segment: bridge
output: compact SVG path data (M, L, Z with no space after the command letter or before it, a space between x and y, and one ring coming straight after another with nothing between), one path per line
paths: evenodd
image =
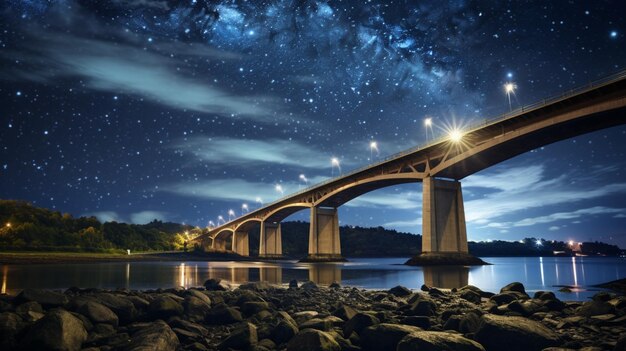
M503 161L545 145L590 132L626 123L626 70L617 74L549 99L517 109L499 117L451 134L421 147L413 148L391 156L382 161L323 182L289 195L212 229L206 234L194 240L202 246L225 250L229 242L233 252L249 257L249 230L260 225L259 257L274 258L282 256L281 220L301 210L310 210L310 222L308 256L306 260L332 261L341 259L341 250L337 208L356 197L374 190L399 184L423 182L422 233L422 255L468 255L468 248L462 191L460 179Z

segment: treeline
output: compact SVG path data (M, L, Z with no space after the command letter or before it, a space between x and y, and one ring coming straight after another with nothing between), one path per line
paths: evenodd
M43 250L92 251L90 252L125 250L129 249L133 251L157 251L182 249L185 244L187 234L191 236L199 234L200 229L191 226L157 221L142 225L113 222L102 223L95 217L83 217L75 218L69 214L36 207L26 202L10 200L0 200L0 249L7 250Z
M0 250L32 250L103 251L127 250L138 251L163 251L184 249L190 238L206 233L206 229L156 220L144 225L140 225L112 222L100 223L96 217L83 217L75 218L70 215L35 207L23 201L0 200ZM341 252L346 257L409 257L421 252L422 236L390 230L380 227L367 228L356 226L340 226ZM597 255L616 256L621 254L622 250L614 245L598 242L588 242L572 245L566 242L529 238L513 242L508 241L468 242L470 254L483 257L496 256L537 256L572 255L578 252L587 255ZM309 223L296 221L281 223L283 255L297 258L304 257L308 252ZM249 244L251 256L258 255L259 239L259 228L249 233Z

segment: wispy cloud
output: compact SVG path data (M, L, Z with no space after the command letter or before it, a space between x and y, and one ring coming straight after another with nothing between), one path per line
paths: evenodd
M265 203L273 201L282 196L275 188L276 184L270 184L258 182L251 182L241 179L218 179L201 182L187 183L180 183L161 187L162 190L168 192L186 196L229 201L241 201L254 203L258 197ZM290 192L297 191L297 185L281 183L281 186L285 194Z
M422 219L420 215L418 213L416 218L412 220L404 220L394 221L388 222L383 224L384 227L407 228L410 228L412 231L421 230L422 223Z
M52 32L43 38L30 38L21 50L3 52L4 60L19 60L29 64L29 71L8 67L1 70L1 76L8 80L17 77L37 82L47 82L66 77L74 77L84 80L87 87L96 90L119 94L131 94L159 104L177 109L224 115L233 115L264 122L280 122L279 113L275 112L278 105L271 96L247 96L231 93L221 88L206 75L199 77L190 74L184 75L180 71L181 62L175 58L159 53L157 46L150 50L142 50L122 42L115 43L103 40L82 38L68 34ZM163 43L161 47L173 52L189 55L197 53L198 49L182 48L171 50L173 43ZM200 54L222 59L234 57L210 50L200 49Z
M92 212L83 214L83 216L89 217L92 216L96 217L100 222L122 222L122 220L118 213L114 211L99 211L95 212Z
M134 224L145 224L155 220L167 221L167 212L146 210L144 211L132 213L127 218L114 211L101 211L86 213L82 216L93 216L97 218L100 222L128 222Z
M365 194L346 203L345 205L351 207L374 208L380 208L404 210L408 210L421 209L421 194L414 192L401 192L403 193L387 194Z
M330 168L332 156L296 141L277 139L260 140L219 137L212 138L206 137L196 137L175 143L170 147L190 152L200 160L232 165L237 164L264 163L294 166L311 169ZM344 167L350 165L350 161L342 161Z

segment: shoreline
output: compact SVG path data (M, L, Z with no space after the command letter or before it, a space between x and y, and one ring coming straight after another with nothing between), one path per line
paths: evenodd
M150 350L284 350L288 351L309 350L329 351L424 350L459 349L474 351L498 351L506 344L509 351L523 350L540 351L553 346L568 350L623 350L626 346L626 297L600 292L589 302L570 302L558 300L551 292L539 291L530 297L521 283L511 283L501 288L499 293L487 292L471 285L449 290L425 286L419 291L397 286L388 290L368 290L341 286L336 283L323 287L309 281L291 281L288 286L278 286L264 282L246 283L236 287L221 279L209 279L200 287L184 289L129 290L121 289L115 290L70 288L62 292L27 288L16 296L0 295L0 332L3 336L0 348L10 350L31 349Z

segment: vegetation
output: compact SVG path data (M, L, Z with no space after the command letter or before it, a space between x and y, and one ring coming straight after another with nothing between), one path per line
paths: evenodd
M197 235L201 233L201 229L190 226L173 223L166 223L156 220L145 225L140 225L112 222L100 223L96 217L83 217L75 218L70 215L35 207L28 203L22 201L6 200L0 200L0 248L4 250L59 251L114 252L121 250L146 251L180 250L184 247L187 235Z
M96 217L83 217L75 218L70 215L35 207L23 201L0 200L0 251L26 251L120 252L129 249L133 251L158 251L183 250L189 238L206 233L206 229L156 220L144 225L140 225L112 222L100 223ZM342 254L347 257L409 257L421 252L421 235L399 232L381 227L367 228L356 226L340 226ZM511 242L507 241L469 242L469 252L476 256L538 256L573 255L575 250L585 255L598 255L617 256L622 252L617 246L598 242L585 242L574 246L561 241L549 241L533 238L527 238L521 241ZM292 257L304 257L308 251L309 224L305 222L285 222L281 224L283 254ZM259 233L258 228L249 233L251 255L258 255Z

